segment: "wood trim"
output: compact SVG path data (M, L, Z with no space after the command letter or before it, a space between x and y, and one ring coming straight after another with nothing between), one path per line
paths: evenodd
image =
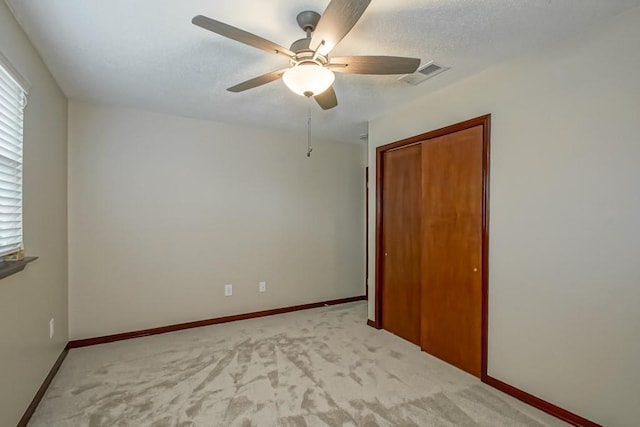
M482 240L482 311L481 327L482 329L481 345L482 349L481 366L481 380L483 381L487 377L488 357L488 332L489 298L488 292L489 280L489 225L490 191L490 157L491 115L484 116L483 125L484 134L483 139L483 197Z
M374 311L375 319L375 324L378 329L382 329L382 288L381 283L383 275L382 254L383 226L383 205L382 201L383 187L383 175L384 177L383 159L384 151L379 146L376 150L376 222L375 259L375 287L374 291L375 299Z
M479 126L483 126L483 221L482 245L483 249L482 306L482 334L481 379L486 376L487 366L488 316L488 277L489 201L489 181L490 129L491 115L489 114L459 123L385 145L376 148L376 234L375 251L376 255L375 282L375 322L379 328L383 328L382 321L382 287L381 283L383 275L382 266L382 226L383 222L382 213L382 186L384 174L383 155L387 151L401 148L453 133Z
M287 307L229 316L177 324L161 327L147 329L123 333L91 338L70 341L67 345L67 349L77 348L131 339L177 331L187 329L224 323L273 315L280 314L309 309L366 300L366 296L360 296L319 302Z
M38 259L38 257L26 257L21 260L4 261L0 261L0 279L4 278L17 273L24 270L27 264L34 261Z
M378 322L374 321L370 319L367 319L367 325L376 329L381 329L381 328Z
M513 397L526 403L551 415L575 426L584 427L603 427L596 423L539 398L524 391L510 385L492 377L485 375L483 382Z
M369 169L368 165L365 169L365 295L368 300L369 288Z
M483 126L490 121L491 115L489 114L478 117L462 122L424 133L419 135L408 138L381 146L377 147L377 152L382 151L382 152L404 147L410 145L422 142L439 137L478 126L482 125Z
M67 355L69 350L65 348L58 357L52 368L38 390L36 394L17 425L19 427L26 427L47 390Z

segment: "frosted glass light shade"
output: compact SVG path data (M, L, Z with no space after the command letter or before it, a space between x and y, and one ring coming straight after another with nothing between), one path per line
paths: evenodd
M334 73L330 70L322 66L313 64L304 64L298 65L286 71L282 78L287 87L295 93L302 96L306 96L310 92L312 97L320 94L329 88L333 83L335 79Z

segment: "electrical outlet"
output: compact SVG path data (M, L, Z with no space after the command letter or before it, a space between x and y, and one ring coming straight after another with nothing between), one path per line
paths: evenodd
M53 318L51 318L49 324L49 338L52 339L54 335L55 331L55 319Z
M259 281L259 292L266 292L266 283L265 281L261 281L260 283Z
M232 296L233 292L233 289L232 284L226 284L224 288L224 295L227 296Z

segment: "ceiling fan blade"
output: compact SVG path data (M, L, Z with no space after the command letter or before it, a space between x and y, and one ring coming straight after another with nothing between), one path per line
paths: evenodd
M236 93L240 92L260 86L274 81L279 79L284 73L288 68L275 71L259 76L236 85L227 89L228 91Z
M197 15L192 20L193 24L223 36L239 42L271 53L280 54L292 58L295 54L288 49L275 43L253 34L224 23L201 15Z
M331 62L328 66L332 71L336 72L358 74L389 75L392 74L410 74L415 72L419 66L421 61L417 58L386 56L353 56L349 57L339 57L331 58Z
M336 107L338 103L335 91L333 87L329 87L329 88L320 94L314 97L314 98L323 110L327 110Z
M372 0L332 0L327 7L319 21L313 34L311 44L311 49L315 50L319 48L319 52L324 55L328 54L346 35L353 27L360 18Z

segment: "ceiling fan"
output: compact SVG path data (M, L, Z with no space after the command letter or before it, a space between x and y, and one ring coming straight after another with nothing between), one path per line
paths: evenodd
M313 97L324 110L334 108L338 104L336 94L332 86L335 79L335 72L342 73L378 75L409 74L415 72L420 64L420 59L390 56L364 56L330 57L329 53L349 32L361 17L372 0L331 0L322 16L312 11L304 11L297 15L297 22L307 36L294 42L289 49L253 34L216 20L200 15L193 18L192 23L198 26L231 39L265 51L286 57L290 62L289 66L248 80L227 89L232 92L240 92L266 84L282 78L287 87L297 94L308 97Z

